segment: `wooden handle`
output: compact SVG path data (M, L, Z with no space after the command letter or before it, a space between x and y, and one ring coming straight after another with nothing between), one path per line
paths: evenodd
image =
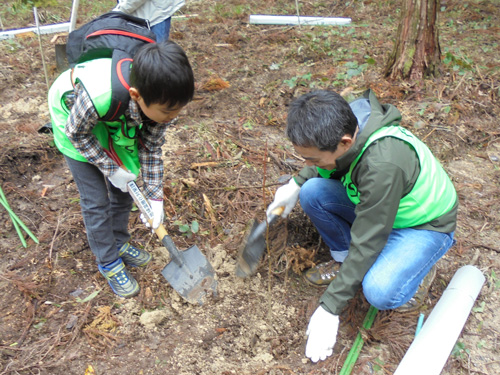
M285 208L284 206L279 206L281 207L278 207L271 211L271 214L278 216L280 216L283 212Z
M154 230L161 242L165 236L168 236L168 233L166 229L163 225L164 224L160 224L159 227ZM149 222L152 226L152 220L149 220Z

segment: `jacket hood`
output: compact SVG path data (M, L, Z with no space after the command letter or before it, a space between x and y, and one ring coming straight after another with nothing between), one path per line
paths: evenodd
M362 98L369 100L370 106L370 115L364 129L357 134L355 142L347 152L336 160L338 172L345 171L360 153L367 140L374 132L383 127L389 125L399 125L399 121L401 120L401 113L396 107L390 104L380 104L373 91L368 89L363 95Z

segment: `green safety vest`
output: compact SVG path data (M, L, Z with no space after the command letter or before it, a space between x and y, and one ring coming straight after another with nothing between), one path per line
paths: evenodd
M374 132L368 139L358 156L351 164L348 173L342 177L342 182L351 201L355 204L360 203L360 195L351 178L352 172L365 150L375 141L384 137L394 137L402 140L411 146L416 152L420 165L420 173L410 193L401 198L393 228L408 228L418 226L429 222L450 211L456 203L457 195L450 178L425 144L402 126L385 126Z
M65 133L65 126L70 112L64 101L65 95L74 92L74 84L80 82L88 93L99 116L105 116L111 104L111 58L104 58L89 61L76 65L73 70L69 69L61 74L50 88L48 96L50 113L52 121L55 144L63 154L75 160L87 162L86 158L75 148ZM139 131L138 127L128 127L126 117L122 116L118 122L105 122L99 121L95 126L92 131L103 148L109 150L109 141L126 168L131 172L138 175L140 170L140 164L138 154L138 141L137 136ZM127 137L122 133L126 131Z

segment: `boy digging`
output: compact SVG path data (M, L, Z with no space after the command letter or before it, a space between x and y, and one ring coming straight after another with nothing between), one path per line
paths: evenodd
M163 165L161 147L164 143L165 132L171 121L177 117L182 108L191 101L194 93L194 76L186 54L176 43L170 41L162 43L152 43L140 48L126 68L130 68L130 84L127 88L130 98L128 108L118 121L104 122L100 120L111 106L111 58L100 58L79 64L59 76L49 90L49 108L52 121L55 143L64 156L80 193L80 203L89 245L96 258L99 270L107 280L114 293L125 298L133 297L139 293L140 287L125 266L144 267L151 259L150 253L129 244L128 222L133 201L127 190L127 183L136 179L141 172L145 193L154 214L152 226L155 230L164 220L163 199Z

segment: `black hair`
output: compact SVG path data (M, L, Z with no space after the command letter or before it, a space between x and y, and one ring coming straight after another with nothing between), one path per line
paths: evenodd
M295 145L303 147L315 147L322 151L336 151L338 145L344 135L354 135L358 124L355 116L346 100L341 96L333 91L323 90L317 90L303 95L292 102L288 112L286 134L290 141Z
M171 107L183 106L187 104L192 100L194 93L194 75L188 59L183 49L173 41L164 41L166 42L148 44L138 50L134 57L131 72L130 81L132 87L136 88L147 106L158 103L161 104L167 104Z

